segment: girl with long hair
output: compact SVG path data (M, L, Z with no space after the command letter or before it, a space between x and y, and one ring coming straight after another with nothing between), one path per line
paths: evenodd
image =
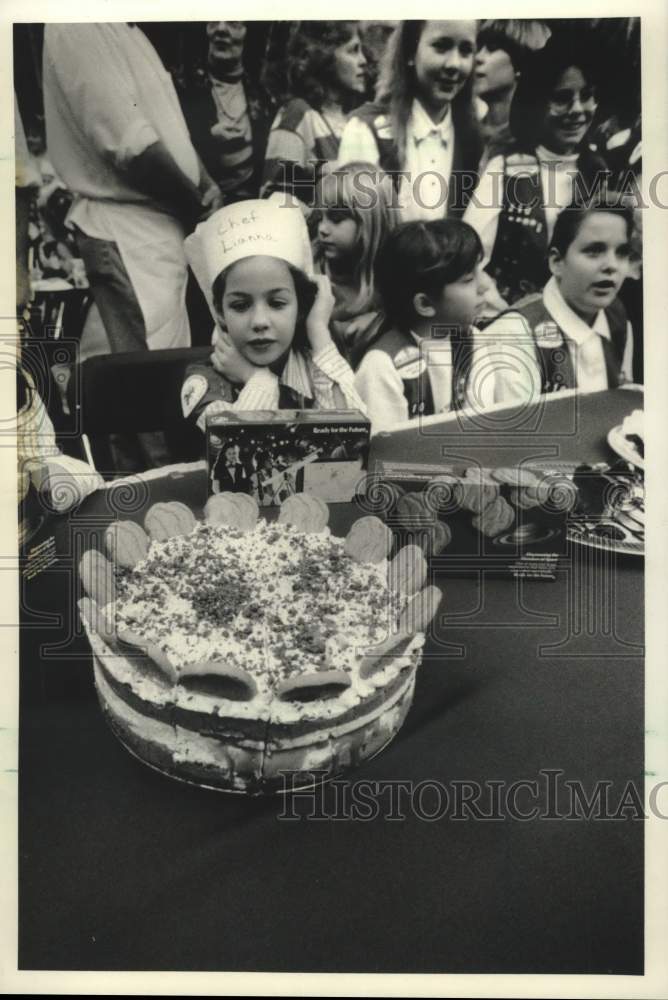
M356 21L299 21L288 42L287 57L287 96L272 125L266 152L262 190L263 197L280 190L294 196L303 204L311 207L315 194L315 186L323 171L323 164L336 160L347 113L364 98L367 86L366 60Z
M483 22L478 33L474 78L475 95L487 106L481 124L485 145L481 167L511 140L509 122L510 106L527 57L544 46L551 35L550 30L544 22L536 20L512 19L491 19Z
M383 320L375 283L374 268L377 255L384 241L398 221L392 180L377 166L367 163L352 162L344 165L322 179L318 189L317 227L314 245L316 266L330 278L336 302L329 326L339 348L354 369L382 328Z
M400 192L402 221L435 219L461 214L473 187L482 146L472 93L474 60L476 48L476 21L430 21L412 20L400 22L386 49L375 102L365 104L352 114L343 134L339 151L339 161L362 160L377 163L387 172L395 175ZM399 178L399 170L407 176Z
M590 147L588 139L598 109L598 88L601 76L594 41L582 36L577 39L553 36L542 49L527 60L512 101L509 124L513 139L502 153L490 159L464 217L480 235L484 254L483 266L494 281L501 299L510 305L524 296L541 290L549 279L548 247L556 219L561 209L589 196L606 182L607 168L604 160Z

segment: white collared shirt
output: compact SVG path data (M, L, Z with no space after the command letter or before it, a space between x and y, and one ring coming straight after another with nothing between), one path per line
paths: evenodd
M401 221L441 219L447 215L447 191L452 171L455 136L450 107L441 122L435 125L421 103L414 99L406 130L406 156L401 168L408 172L408 178L403 178L400 187L400 209ZM345 127L339 149L338 164L342 166L349 162L359 161L374 163L379 163L379 150L372 131L366 123L353 115Z
M454 131L450 107L440 124L434 124L419 101L414 100L407 128L406 143L406 160L404 167L410 176L404 180L402 191L405 197L401 214L402 221L441 219L447 214L447 190L452 170L454 143Z
M590 327L565 301L554 275L543 289L543 303L556 324L563 332L575 374L577 389L582 392L593 392L608 389L608 380L603 343L611 337L608 321L604 310L600 309ZM490 350L498 359L496 367L504 398L516 402L535 400L542 393L542 378L536 358L535 345L540 343L540 331L529 331L525 320L519 313L510 311L483 330ZM632 382L633 338L631 325L627 322L627 334L621 373ZM558 346L550 332L546 331L548 346Z
M546 285L543 291L543 302L559 327L563 330L576 377L577 387L580 391L591 392L608 389L608 379L602 338L610 341L610 331L607 318L603 309L599 310L592 325L588 325L565 301L554 275ZM621 373L632 382L632 365L633 343L631 326L627 322L627 336Z

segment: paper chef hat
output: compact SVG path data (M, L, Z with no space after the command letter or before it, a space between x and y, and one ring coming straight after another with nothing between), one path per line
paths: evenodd
M285 205L282 196L275 199L242 201L222 208L196 227L194 232L184 242L186 256L213 313L212 286L219 274L229 266L249 256L264 255L282 259L305 273L308 277L313 277L313 262L308 232L302 212L299 208Z

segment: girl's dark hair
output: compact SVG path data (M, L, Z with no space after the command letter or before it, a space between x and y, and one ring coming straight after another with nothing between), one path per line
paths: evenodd
M303 354L307 351L309 347L306 329L306 320L315 300L317 293L317 285L300 270L292 265L286 262L294 283L298 309L297 320L292 347ZM222 315L222 304L227 278L230 268L225 268L213 282L212 291L213 302L216 312Z
M287 52L287 99L302 98L312 107L319 111L327 97L329 86L336 85L335 49L351 40L358 29L358 21L300 21L296 26L288 41Z
M533 20L511 19L490 19L483 22L477 37L477 45L478 51L485 46L490 52L500 49L507 53L516 71L522 71L526 60L530 53L543 48L551 34L549 27L543 21Z
M390 38L383 58L376 100L387 107L400 165L405 163L407 125L417 90L414 61L421 36L427 21L423 20L406 20L400 22ZM473 100L473 72L451 103L453 125L463 148L472 150L477 164L482 152L482 140Z
M482 257L482 248L479 236L471 226L457 219L444 219L425 222L407 222L388 236L379 253L376 263L376 280L385 313L389 321L405 329L411 325L415 316L413 301L415 295L421 292L433 297L439 296L444 287L474 270Z
M518 149L532 153L540 143L549 97L563 72L570 67L578 67L588 83L598 90L603 74L603 69L596 40L587 32L576 37L552 36L541 50L531 53L526 59L510 108L509 125Z
M602 212L619 216L625 223L629 241L633 233L634 221L633 209L623 200L623 196L609 191L606 196L587 202L577 202L562 210L557 217L548 249L556 249L563 258L569 247L575 239L586 218L593 213Z

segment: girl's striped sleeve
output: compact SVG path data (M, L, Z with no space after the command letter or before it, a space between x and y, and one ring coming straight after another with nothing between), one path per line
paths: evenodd
M322 409L335 409L339 408L360 409L365 415L367 409L354 384L355 379L352 369L333 343L311 357L310 375L314 388L317 405Z

